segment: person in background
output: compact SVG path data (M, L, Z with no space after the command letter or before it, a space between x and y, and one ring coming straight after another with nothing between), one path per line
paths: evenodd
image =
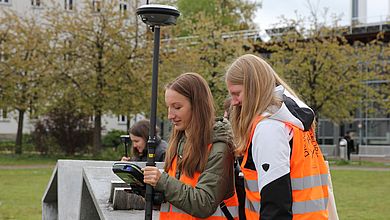
M347 145L347 150L346 148L347 152L347 158L349 162L351 153L355 151L355 147L353 137L354 134L353 131L347 131L345 136L344 137L345 141L346 139Z
M149 120L144 119L137 122L130 128L129 133L130 138L132 145L132 157L122 157L121 161L147 161L147 143L149 135L150 124ZM155 153L155 162L163 162L165 158L165 154L167 146L167 142L161 139L161 137L157 136L157 145Z
M313 131L314 112L296 96L293 91L274 71L263 59L254 55L248 54L237 58L227 70L225 77L227 88L232 98L231 102L232 108L230 116L237 156L244 156L241 165L241 169L244 175L246 198L245 209L246 219L267 220L274 219L281 220L314 219L319 220L328 219L327 203L328 199L328 170Z
M205 79L196 73L186 73L179 76L165 87L165 102L168 109L168 118L172 123L173 127L169 141L169 145L165 161L164 172L160 172L156 167L144 167L144 182L153 186L155 190L163 193L166 202L161 205L160 220L196 219L200 218L211 219L238 219L238 203L234 187L233 165L234 160L231 131L229 122L223 118L216 120L212 94Z

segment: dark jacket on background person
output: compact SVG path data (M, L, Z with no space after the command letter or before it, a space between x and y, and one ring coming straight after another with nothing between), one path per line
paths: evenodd
M164 162L165 158L165 155L167 147L167 142L161 139L158 139L157 142L157 146L155 150L155 161L158 162ZM135 157L132 157L131 161L140 161L144 162L147 161L147 145L143 151L142 155L140 155L139 157L133 156Z
M234 160L231 129L229 121L221 118L217 120L214 126L213 141L212 146L210 150L207 164L204 170L200 175L196 187L192 187L183 183L178 180L180 173L175 178L170 176L165 172L163 172L155 188L157 191L164 192L165 200L189 214L193 216L203 218L212 215L219 206L220 202L231 197L235 194L233 167ZM186 138L184 137L179 141L178 151L179 159L182 154L184 145Z

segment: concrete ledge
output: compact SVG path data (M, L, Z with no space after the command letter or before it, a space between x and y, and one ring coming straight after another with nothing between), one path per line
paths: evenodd
M112 171L112 166L116 161L72 160L58 160L44 194L42 198L42 219L46 220L51 220L55 219L64 220L87 219L89 215L96 219L122 219L115 216L117 215L99 215L99 209L106 208L110 212L117 213L120 217L124 212L123 219L143 219L144 211L133 212L129 211L115 211L110 206L109 200L112 180L122 182ZM84 175L87 179L83 177L83 168L95 168L94 172ZM87 209L91 212L81 214L79 209L82 207ZM96 187L95 186L104 188L104 198ZM135 162L141 167L145 167L145 162ZM154 211L154 219L158 219L158 212ZM162 168L164 163L157 163L157 167ZM136 213L136 218L130 217ZM102 197L104 200L96 200Z
M85 167L83 170L83 185L82 198L80 210L80 219L85 220L105 219L120 220L135 220L144 219L145 214L143 210L113 210L112 204L108 203L109 196L110 190L110 184L111 180L120 180L112 171L112 167ZM159 219L159 211L153 211L153 219ZM89 205L84 207L84 204Z

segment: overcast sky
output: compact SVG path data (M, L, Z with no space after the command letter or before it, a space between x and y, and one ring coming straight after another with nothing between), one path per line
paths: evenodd
M256 14L255 21L259 28L263 30L272 27L272 24L278 23L280 15L283 15L287 18L296 18L295 11L299 14L307 17L310 11L307 0L262 0L262 8L258 10ZM351 10L351 0L310 0L311 5L318 9L320 13L324 11L324 8L328 8L329 12L328 14L342 15L343 20L342 24L350 24ZM390 0L367 0L367 22L377 22L385 20L386 16L389 16L389 12L390 8L389 4Z

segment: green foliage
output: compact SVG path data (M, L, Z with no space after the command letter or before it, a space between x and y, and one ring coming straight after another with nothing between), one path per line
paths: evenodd
M68 155L73 155L77 152L85 152L85 148L92 143L92 129L89 121L89 117L76 108L72 100L63 100L63 102L56 105L46 114L46 118L41 119L35 123L35 130L32 135L36 147L42 154L48 154L49 150L49 146L59 146L63 152L64 152Z
M236 58L245 52L244 45L251 45L250 39L245 38L243 32L233 32L234 28L228 25L224 25L223 20L224 15L222 10L217 10L211 16L205 12L201 11L192 14L190 19L184 19L173 29L167 30L169 36L176 36L183 32L187 31L188 27L191 27L190 34L192 36L181 38L174 38L162 43L162 50L161 59L163 62L161 66L161 81L164 83L173 79L182 73L189 72L196 72L203 76L208 82L216 103L218 116L223 114L223 102L228 94L226 88L224 80L225 68ZM160 100L163 100L163 90L161 90ZM247 10L254 10L253 7ZM162 105L160 109L165 109Z
M199 14L203 14L207 17L214 20L231 31L242 30L246 30L254 27L253 20L255 10L261 5L255 1L237 0L200 0L196 1L188 0L178 0L177 4L182 16L179 20L180 23L181 21L188 22L188 20L194 23L202 23L202 20L197 19ZM193 36L192 27L188 26L186 30Z
M32 135L24 133L23 136L22 143L23 141L23 151L28 152L32 152L34 151L34 147L31 136ZM10 152L14 151L15 147L15 141L13 140L4 140L0 141L0 152Z
M110 130L103 138L102 143L103 147L110 148L118 148L121 143L122 143L120 137L121 135L125 135L129 134L125 131L119 130Z
M124 150L123 144L119 144L116 148L105 148L99 153L98 158L100 160L117 161L121 160L121 158L125 155ZM129 153L131 153L130 149L129 148Z
M15 141L1 141L0 144L0 151L3 152L9 152L13 150L15 146Z
M53 93L53 99L60 100L64 97L74 97L76 105L85 113L95 117L94 124L94 138L92 151L96 154L100 150L101 144L101 115L109 113L129 115L145 111L148 96L139 96L139 92L150 86L150 75L146 74L145 62L150 61L150 53L146 53L149 44L145 43L145 36L140 33L144 30L140 30L135 12L137 4L131 4L134 8L129 9L126 13L117 11L118 1L101 1L101 10L97 13L89 2L85 1L87 8L76 13L69 13L59 8L51 9L46 13L46 17L50 22L49 32L53 33L51 41L53 45L50 49L51 56L47 59L49 63L53 68L52 76L53 84L53 89L61 89L61 93Z
M274 37L266 46L267 50L272 52L269 61L277 73L289 83L292 87L310 107L314 110L316 114L338 123L352 120L355 109L362 104L362 100L368 96L379 101L380 95L365 81L376 79L377 77L375 72L367 72L362 61L368 59L367 54L361 52L369 47L365 45L350 45L345 38L339 27L329 27L313 24L310 28L314 27L318 29L309 29L297 21L290 22L286 22L286 27L291 27L290 31L286 32L280 37Z
M15 145L15 153L22 154L22 140L24 115L28 111L32 117L37 112L44 103L44 89L42 85L46 83L46 75L48 68L43 62L45 56L43 52L47 50L49 37L41 27L36 18L24 17L19 17L16 13L9 10L4 10L2 25L0 37L1 62L0 63L0 80L2 85L0 88L1 92L0 97L0 107L6 107L8 111L17 111L19 120Z

